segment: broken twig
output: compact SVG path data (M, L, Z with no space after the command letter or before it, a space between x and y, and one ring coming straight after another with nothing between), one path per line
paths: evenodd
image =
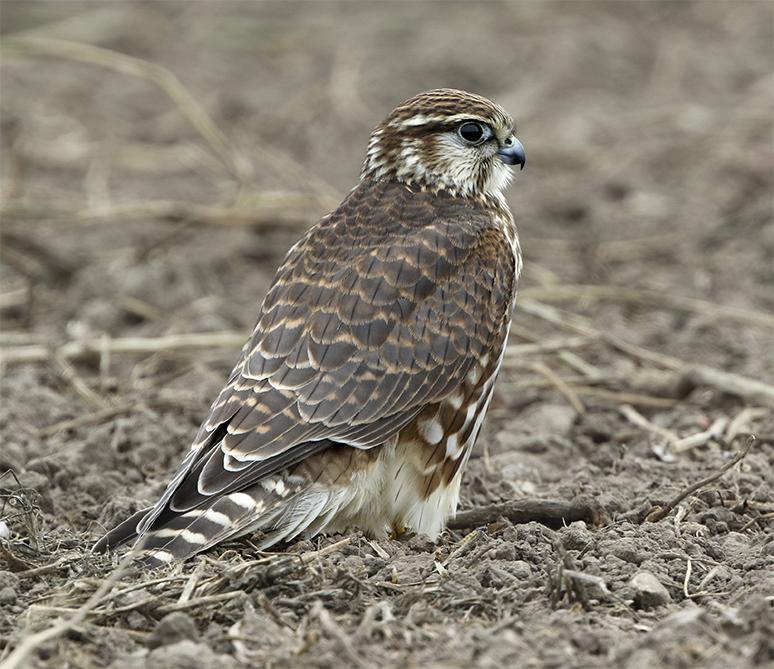
M45 346L39 345L4 347L0 348L0 364L4 364L46 361L53 355L55 359L72 360L96 356L108 352L112 354L121 354L152 353L185 349L218 348L238 348L246 341L246 334L231 332L168 335L157 337L132 337L111 339L95 338L69 342L53 350Z
M750 434L745 448L740 451L717 471L711 475L694 483L683 490L675 496L662 507L658 506L654 507L645 517L644 522L658 522L667 516L679 503L692 494L722 477L727 471L746 457L755 442L756 438Z
M503 517L514 523L521 524L531 522L537 522L553 528L559 527L566 523L582 520L591 524L599 524L604 522L605 514L600 505L590 497L580 496L569 502L561 501L532 499L514 500L501 504L496 504L459 513L448 525L450 529L463 529L492 523Z

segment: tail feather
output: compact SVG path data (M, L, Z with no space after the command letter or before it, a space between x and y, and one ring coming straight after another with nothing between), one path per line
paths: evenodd
M261 548L265 549L282 541L290 541L306 530L311 523L323 513L331 498L331 493L326 490L310 490L285 504L279 517L272 521L271 525L276 528L261 543Z
M190 557L225 540L259 530L265 533L259 544L261 549L266 549L280 541L293 539L323 518L327 521L341 505L344 494L308 486L308 482L296 481L296 487L291 477L271 477L245 490L214 498L207 504L183 513L160 517L157 525L140 536L143 542L142 559L151 566L159 566Z
M170 493L160 511L161 503L139 512L112 530L95 545L94 550L102 551L112 549L136 538L141 560L150 566L157 567L188 558L228 539L260 530L261 534L256 540L261 549L266 549L282 541L289 541L304 533L314 535L324 530L353 500L355 493L342 478L357 451L348 448L335 457L327 457L319 462L305 461L304 465L263 477L247 486L206 497L200 495L199 502L192 507L177 508Z
M148 530L142 537L143 543L143 560L151 566L161 566L176 560L185 559L229 538L240 536L257 528L263 515L276 504L278 500L270 500L254 487L250 489L214 498L207 504L162 520L161 524Z
M138 526L145 516L151 511L153 507L148 507L137 512L122 522L107 533L92 547L92 552L103 552L114 549L134 539L138 536Z

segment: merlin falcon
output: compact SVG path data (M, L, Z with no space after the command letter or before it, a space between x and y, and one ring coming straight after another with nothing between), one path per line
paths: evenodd
M505 350L522 262L515 223L502 193L512 178L512 166L524 166L525 156L511 117L498 105L477 95L450 88L424 92L399 105L371 134L359 182L337 209L318 222L289 250L263 302L256 326L225 386L215 400L192 445L159 501L116 526L97 543L94 550L105 550L136 539L148 564L159 566L191 556L230 538L254 533L261 550L297 537L359 529L373 536L411 531L436 539L457 508L462 472L481 428Z

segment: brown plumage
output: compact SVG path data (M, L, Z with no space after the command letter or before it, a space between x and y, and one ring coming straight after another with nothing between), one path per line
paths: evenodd
M488 406L508 335L521 259L514 222L501 194L511 175L507 164L524 164L523 149L513 135L513 122L503 110L481 96L441 88L418 95L399 106L372 132L360 182L335 211L314 226L287 254L262 305L258 322L237 364L163 496L151 507L122 523L97 543L99 550L142 536L146 560L158 565L189 556L230 537L258 531L263 548L299 535L357 527L372 533L408 528L435 537L456 508L461 474Z

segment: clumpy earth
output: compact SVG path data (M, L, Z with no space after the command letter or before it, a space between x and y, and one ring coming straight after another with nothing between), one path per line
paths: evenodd
M2 170L0 484L0 656L17 666L138 668L249 667L696 667L717 669L774 666L774 289L774 231L772 218L774 9L763 2L269 3L2 2ZM88 551L101 532L159 495L237 356L275 267L291 243L354 184L370 129L396 104L418 91L442 85L474 90L500 102L516 116L529 161L509 192L527 257L509 354L481 440L464 478L461 512L515 500L592 501L597 512L584 521L516 522L498 513L445 532L436 544L415 536L374 539L355 533L302 541L265 556L243 539L165 571L151 572ZM77 614L71 626L44 640L31 636Z

